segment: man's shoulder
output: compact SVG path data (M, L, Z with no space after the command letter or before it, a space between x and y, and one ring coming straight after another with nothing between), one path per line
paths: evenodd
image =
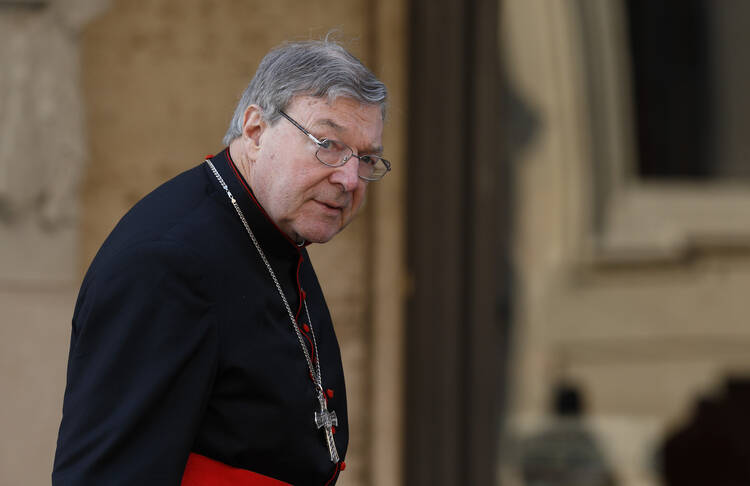
M196 254L200 254L203 246L209 244L205 239L211 233L217 231L217 212L222 211L213 196L216 191L203 166L199 165L180 174L158 187L139 201L122 217L103 244L92 263L91 270L112 266L138 256L169 254L170 260L179 259L192 260Z
M209 200L214 188L207 176L205 167L201 164L180 174L165 182L138 201L123 217L112 232L112 236L129 238L144 233L162 234L177 224L191 222L189 216L197 210Z

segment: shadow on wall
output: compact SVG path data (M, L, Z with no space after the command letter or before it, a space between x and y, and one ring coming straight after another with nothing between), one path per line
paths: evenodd
M706 397L699 397L690 421L671 434L666 438L662 451L662 469L665 486L750 486L750 378L728 378L721 393Z

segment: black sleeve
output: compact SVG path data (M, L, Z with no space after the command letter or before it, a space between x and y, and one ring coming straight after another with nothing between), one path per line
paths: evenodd
M178 243L150 242L127 250L96 265L86 278L74 313L65 397L52 478L53 485L180 485L181 477L212 387L217 364L218 337L205 277L197 259Z

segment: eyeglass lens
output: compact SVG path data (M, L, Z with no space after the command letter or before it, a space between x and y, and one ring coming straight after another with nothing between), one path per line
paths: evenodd
M339 166L344 164L351 157L353 153L351 149L343 143L333 140L323 139L316 154L317 158L325 164L332 166ZM380 157L374 156L367 155L359 157L359 168L358 172L360 176L366 179L380 179L387 171L387 166Z

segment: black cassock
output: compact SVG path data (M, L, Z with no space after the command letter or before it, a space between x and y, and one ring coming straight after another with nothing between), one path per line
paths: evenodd
M332 485L343 466L332 463L323 430L316 427L313 415L320 405L302 348L276 287L225 192L205 162L172 179L138 202L121 220L99 250L84 279L74 311L65 397L53 473L53 485L180 485L190 453L199 454L229 466L297 485ZM226 150L211 159L241 208L279 280L310 353L314 355L310 325L315 333L328 407L339 418L334 437L340 458L345 458L348 436L345 387L339 348L327 306L305 248L299 248L275 226L258 205ZM302 300L306 299L312 323L308 323Z

